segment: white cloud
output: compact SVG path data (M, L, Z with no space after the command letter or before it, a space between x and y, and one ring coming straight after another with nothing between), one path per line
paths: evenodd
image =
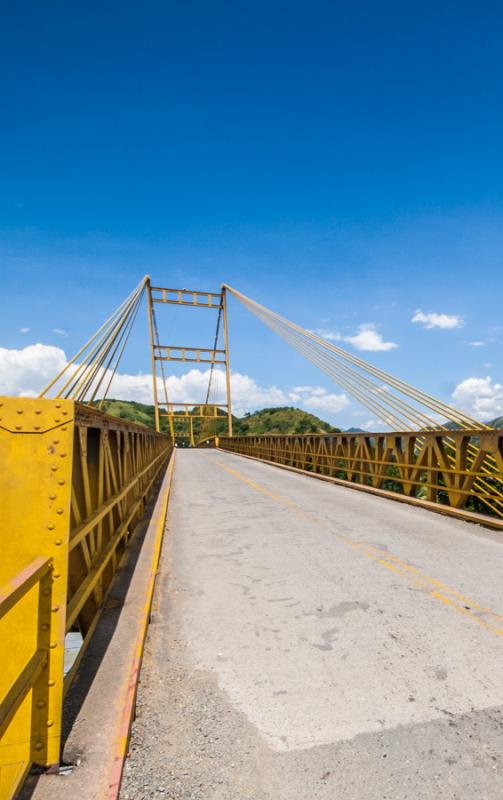
M344 336L334 331L323 329L319 329L313 332L329 341L341 341L349 343L359 350L368 351L387 351L398 347L397 343L384 341L381 335L377 330L377 326L373 323L366 323L359 326L358 331L355 335L349 336Z
M322 387L318 386L306 386L304 387L297 387L297 391L301 394L305 394L317 397L322 396L327 394L327 390Z
M452 395L455 405L475 418L481 421L489 421L503 414L503 385L493 382L490 377L478 378L471 377L466 379L456 386Z
M68 333L63 329L57 328L52 329L53 334L54 333L61 336L66 337L68 336Z
M320 395L313 395L303 399L303 403L304 407L311 411L316 411L331 414L336 414L348 406L350 402L345 394L338 395L329 393L325 393Z
M21 327L19 330L19 332L25 334L30 332L31 330L31 328L27 327Z
M332 330L326 329L314 329L313 333L329 341L339 341L344 338L337 332Z
M469 342L469 345L473 347L481 347L486 345L486 342L482 341L473 341Z
M299 393L302 406L312 412L321 412L332 415L336 414L351 403L345 394L337 395L329 392L321 386L310 386L308 385L295 387L294 392Z
M65 352L60 348L39 344L35 344L19 350L13 349L0 348L0 394L32 396L43 388L66 364Z
M495 364L491 362L487 362L483 364L484 368L491 369L494 365Z
M419 308L411 319L411 322L416 323L421 323L425 328L430 329L434 328L449 329L459 328L464 324L461 316L433 312L429 313L425 313L421 310Z
M67 363L66 355L62 348L40 344L35 344L19 350L0 348L0 394L12 395L35 396ZM231 386L233 409L238 416L261 407L300 404L311 410L317 409L334 415L350 403L346 396L331 394L319 386L296 387L292 390L284 390L274 386L261 386L250 376L234 371L231 375ZM167 381L168 398L172 402L199 404L204 399L209 379L209 370L192 369L179 376L168 376ZM116 373L109 395L120 399L133 400L149 404L153 402L151 374L138 374ZM218 369L215 374L216 402L225 402L225 375ZM107 375L101 386L106 386L109 375Z
M375 325L371 323L360 325L358 333L353 336L348 336L344 337L344 341L348 342L358 349L366 351L388 351L398 347L397 343L384 341L381 335L377 330Z

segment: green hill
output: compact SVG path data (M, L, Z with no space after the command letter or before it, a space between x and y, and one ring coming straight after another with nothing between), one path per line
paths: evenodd
M233 431L235 435L258 435L270 433L276 434L312 433L336 432L340 430L314 415L294 407L276 407L263 409L240 418L233 416ZM153 428L155 424L154 406L131 401L111 399L104 402L102 410L111 415ZM227 424L224 412L220 412L221 417L216 426L216 432L223 435L226 431ZM194 431L197 439L200 427L201 420L194 420ZM166 419L161 419L161 428L166 431L168 427ZM176 424L177 431L181 433L185 425L181 422Z
M339 428L333 426L314 415L294 407L274 407L260 410L250 414L246 414L241 418L233 416L233 431L235 435L292 434L299 433L322 433L339 432ZM103 405L103 412L149 427L155 428L154 406L131 401L109 399ZM224 412L220 412L221 420L217 422L215 433L225 434L227 425ZM503 415L485 424L497 429L503 428ZM200 420L194 420L194 431L197 439L200 429ZM161 419L161 430L168 430L168 425L166 419ZM177 423L176 428L179 433L185 430L184 423ZM455 423L449 423L445 426L453 430L458 427ZM361 432L359 428L350 428L348 432Z
M153 405L148 405L132 401L127 401L111 399L107 399L103 404L102 409L105 413L139 424L149 427L155 428L155 413Z
M242 419L236 419L234 435L286 434L303 433L317 433L338 432L340 429L333 426L314 415L294 407L276 407L272 408L266 408L251 414L246 414Z

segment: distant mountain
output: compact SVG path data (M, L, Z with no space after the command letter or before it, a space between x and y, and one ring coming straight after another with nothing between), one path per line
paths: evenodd
M503 429L503 415L493 420L484 422L483 424L496 429ZM447 422L443 423L444 427L450 430L460 430L461 426L455 422Z
M266 408L251 414L245 414L243 418L237 419L234 425L236 435L260 435L270 433L280 434L311 433L320 433L339 432L340 429L303 410L293 407L275 407L273 408Z
M311 433L321 433L340 432L339 428L335 427L316 416L300 409L293 407L274 407L260 410L250 414L246 414L241 418L233 416L233 431L235 435L261 435L269 433L278 434ZM111 399L104 402L103 409L106 413L150 427L155 428L154 406L131 401ZM222 434L226 432L226 418L224 412L221 412L219 421L212 426L212 433ZM503 415L485 424L496 429L503 429ZM345 432L350 433L368 433L361 428L351 427ZM445 427L451 430L460 429L456 422L445 423ZM194 420L194 430L197 439L200 428L200 420ZM168 424L165 418L161 420L162 430L168 430ZM181 432L184 428L182 423L177 423L176 428Z
M333 426L314 415L300 409L292 407L276 407L263 409L250 414L246 414L241 418L233 416L233 431L235 435L290 434L301 433L322 433L339 432L339 428ZM153 428L155 427L155 419L154 406L131 401L111 399L104 402L102 410L111 415ZM225 413L221 412L218 422L212 424L211 433L225 434L227 425ZM201 420L194 419L194 431L197 440L201 425ZM161 421L161 430L168 430L168 424L164 417ZM184 424L177 422L175 426L180 433L184 430Z

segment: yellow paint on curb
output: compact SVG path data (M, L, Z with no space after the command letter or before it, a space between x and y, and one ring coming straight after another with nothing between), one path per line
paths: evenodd
M137 688L155 586L163 539L175 461L175 449L173 451L165 478L164 496L157 501L162 500L158 515L156 535L149 570L149 578L140 615L141 619L139 624L132 662L127 681L123 687L123 704L114 739L114 753L108 789L102 796L102 800L118 800L123 769L129 742L130 730L133 718Z

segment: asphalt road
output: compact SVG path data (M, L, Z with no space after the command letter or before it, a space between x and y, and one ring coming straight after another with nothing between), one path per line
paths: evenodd
M190 800L377 800L427 799L499 800L503 795L503 545L501 536L469 523L312 479L219 451L178 451L156 606L142 672L139 705L121 798L163 797Z

